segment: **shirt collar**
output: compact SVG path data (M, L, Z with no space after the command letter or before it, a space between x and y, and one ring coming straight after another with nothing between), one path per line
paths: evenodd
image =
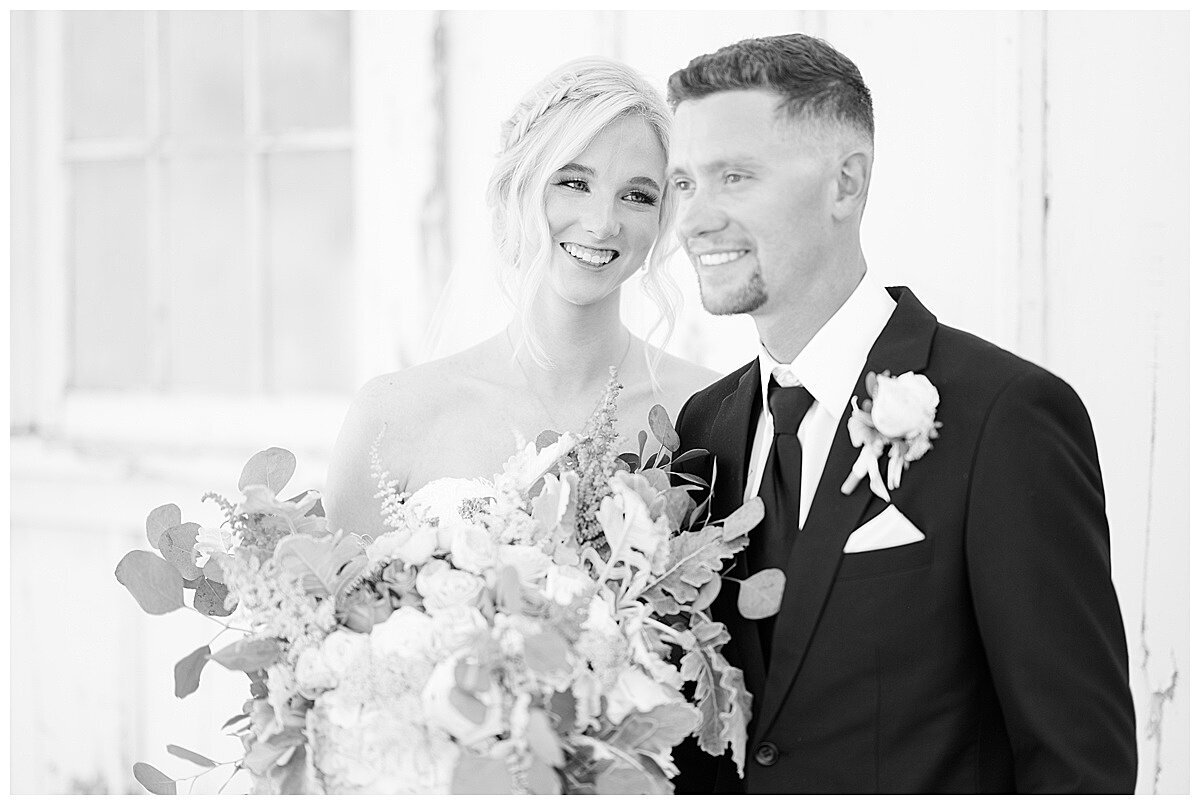
M868 272L861 280L850 296L814 336L790 364L782 364L771 356L760 342L760 379L765 411L769 378L777 367L786 366L813 396L820 406L836 420L840 418L849 401L871 348L894 311L896 304L883 286L875 281Z

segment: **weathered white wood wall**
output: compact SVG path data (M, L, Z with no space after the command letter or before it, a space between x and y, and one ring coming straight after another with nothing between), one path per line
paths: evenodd
M355 12L353 26L355 77L355 293L355 381L476 340L507 320L493 290L488 221L482 198L501 121L526 87L554 66L579 54L600 53L625 59L659 83L691 57L742 37L800 30L826 38L858 63L875 97L878 126L876 167L863 241L872 270L888 284L907 284L946 323L969 329L1050 368L1076 387L1093 416L1106 483L1115 582L1125 618L1140 742L1139 792L1186 793L1190 788L1188 308L1188 23L1186 13L1040 12L774 12ZM172 697L171 664L217 631L209 622L181 613L154 619L142 614L110 575L122 553L143 544L142 518L152 506L173 499L193 518L212 517L197 501L206 489L231 489L243 459L268 441L302 448L300 486L320 486L336 420L328 404L232 399L205 410L203 435L172 434L138 399L115 396L81 422L63 391L62 191L52 139L55 17L17 14L13 20L12 404L14 424L34 432L13 441L11 543L11 783L13 793L134 789L128 767L139 758L183 775L162 746L173 741L225 760L238 748L215 728L239 707L245 688L235 675L210 668L200 694L180 702ZM753 354L753 327L747 318L716 320L701 311L691 271L681 258L671 268L686 297L672 350L717 369L730 370ZM450 321L432 342L428 325L448 280L458 285ZM651 310L635 291L624 302L630 321L647 328ZM140 426L154 438L133 439Z

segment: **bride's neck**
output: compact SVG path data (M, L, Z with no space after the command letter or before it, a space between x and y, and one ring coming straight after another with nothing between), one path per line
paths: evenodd
M536 364L523 342L521 324L516 318L509 325L508 334L513 344L518 345L517 358L529 379L540 386L568 394L577 391L594 391L594 386L607 380L610 366L621 366L631 351L632 335L621 322L619 294L615 293L597 304L585 306L573 305L559 298L538 305L536 331L553 368L548 369Z

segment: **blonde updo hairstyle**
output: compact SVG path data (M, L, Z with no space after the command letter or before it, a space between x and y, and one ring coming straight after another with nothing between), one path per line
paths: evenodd
M555 253L545 209L546 192L553 174L580 154L607 124L632 115L647 122L666 154L671 115L664 99L647 80L621 62L595 56L569 61L541 81L523 98L502 128L503 146L488 184L486 199L493 216L493 229L502 262L500 281L520 320L524 343L535 361L545 368L554 368L536 326L534 304ZM673 330L680 291L665 271L665 262L677 245L671 230L673 202L665 190L660 196L658 237L644 264L643 288L661 313L651 333L663 333L659 343L665 344ZM647 349L645 357L653 380L662 351Z

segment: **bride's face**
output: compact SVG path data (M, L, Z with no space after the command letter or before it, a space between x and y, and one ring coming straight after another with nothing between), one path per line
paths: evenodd
M546 194L546 211L554 252L548 283L563 299L578 305L590 305L610 295L643 264L657 236L666 156L648 123L635 117L625 117L608 124L593 140L588 147L552 176Z

